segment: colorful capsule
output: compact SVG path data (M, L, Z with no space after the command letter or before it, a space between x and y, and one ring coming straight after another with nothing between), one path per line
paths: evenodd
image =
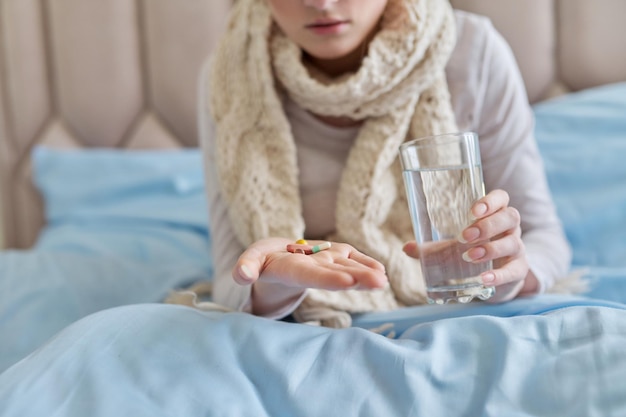
M331 246L331 242L324 242L317 245L313 246L302 244L289 244L286 246L286 250L291 253L305 254L308 255L317 253L321 251L329 249Z
M311 250L312 250L312 253L316 253L321 251L329 249L331 246L331 242L330 242L327 241L320 244L313 246Z

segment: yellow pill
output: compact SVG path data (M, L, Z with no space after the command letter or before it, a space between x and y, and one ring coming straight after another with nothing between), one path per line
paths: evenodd
M294 243L299 244L307 245L308 243L307 241L303 239L300 239L298 240Z

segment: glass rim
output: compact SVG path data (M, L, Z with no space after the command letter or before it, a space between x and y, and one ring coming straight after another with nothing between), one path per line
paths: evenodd
M445 133L421 137L409 140L405 142L400 145L400 151L410 147L419 147L423 148L427 147L443 145L451 143L460 138L471 137L477 140L478 136L476 132L470 131L458 131L460 132ZM451 139L443 142L437 142L424 144L424 142L435 139L441 138L448 137Z

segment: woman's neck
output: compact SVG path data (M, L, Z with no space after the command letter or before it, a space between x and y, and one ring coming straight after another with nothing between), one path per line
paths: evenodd
M323 73L331 78L335 78L348 73L353 73L357 72L361 65L363 59L367 52L367 44L363 44L348 54L334 59L320 59L305 53L304 58L308 63Z
M339 128L346 127L350 127L359 126L363 122L356 120L347 117L324 116L311 113L313 116L322 122L330 126Z
M317 58L308 54L304 53L304 59L311 65L331 78L335 78L348 73L356 73L360 67L363 60L367 53L369 44L379 31L380 27L378 24L366 38L361 45L348 54L338 58L332 59L325 59ZM313 114L314 116L326 124L336 127L349 127L361 125L363 121L354 120L347 117L325 116Z

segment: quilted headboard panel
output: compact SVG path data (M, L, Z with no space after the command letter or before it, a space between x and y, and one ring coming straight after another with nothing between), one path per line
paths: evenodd
M213 46L225 22L229 0L62 0L48 1L22 0L0 0L0 171L4 221L4 244L8 247L27 247L32 244L42 223L41 204L30 182L29 152L36 144L69 147L164 148L196 146L196 84L199 68Z
M575 91L612 82L626 81L626 27L622 21L626 14L626 1L622 0L450 0L454 7L489 16L495 26L511 45L524 79L530 101L534 102L567 91Z
M196 82L199 69L223 29L230 0L0 0L0 202L3 206L4 244L8 247L28 247L33 243L42 224L41 203L30 182L29 151L37 144L71 147L165 148L196 145ZM511 45L521 69L531 102L565 91L577 90L609 82L626 81L626 25L621 24L626 12L626 0L451 0L454 7L487 15Z

